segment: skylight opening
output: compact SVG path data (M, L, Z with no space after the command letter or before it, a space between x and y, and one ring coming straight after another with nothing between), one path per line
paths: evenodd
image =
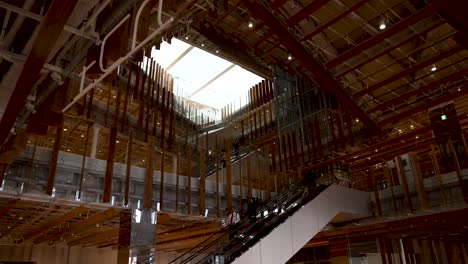
M245 105L249 88L262 81L263 78L239 66L180 40L173 38L170 44L166 42L162 43L160 50L152 49L151 55L153 59L171 74L174 79L174 91L175 95L183 97L205 106L204 108L198 110L205 116L218 121L222 118L220 109L227 104L232 104L237 109Z

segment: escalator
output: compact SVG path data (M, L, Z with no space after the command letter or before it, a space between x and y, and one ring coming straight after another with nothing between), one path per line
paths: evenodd
M288 190L275 196L259 210L255 218L242 221L235 239L229 240L229 235L226 229L215 234L186 253L171 262L173 264L214 263L218 264L233 263L284 263L289 259L326 225L336 216L340 213L340 217L359 218L368 216L368 206L369 197L367 193L338 186L334 184L329 186L313 186L306 187L302 185L295 186ZM148 261L142 263L152 263Z

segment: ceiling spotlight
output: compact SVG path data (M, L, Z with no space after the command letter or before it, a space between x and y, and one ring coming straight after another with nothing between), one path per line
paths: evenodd
M118 140L116 140L116 143L120 143L120 141Z
M252 22L249 22L248 25L249 28L253 28L253 26L254 26Z
M402 130L400 129L397 131L400 133L402 133Z
M67 131L67 128L64 128L63 131Z
M217 53L219 53L219 50L214 51Z
M384 30L386 28L386 24L385 23L381 23L379 26L380 31L381 30Z
M202 42L201 47L204 47L206 45L203 43Z
M288 58L288 60L292 60L292 57L289 53Z
M410 128L413 129L415 127L412 125L410 125Z
M436 71L437 69L436 65L434 64L431 69L432 72Z
M448 117L444 114L441 115L441 120L446 120L447 118Z
M359 118L358 120L357 117L355 121L358 122L359 122Z
M81 134L81 138L84 138L84 136L85 135Z
M184 38L187 40L190 38L187 36Z

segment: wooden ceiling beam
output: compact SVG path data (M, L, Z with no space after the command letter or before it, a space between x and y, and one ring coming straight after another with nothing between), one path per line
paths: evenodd
M295 37L292 33L288 31L274 15L259 3L248 0L243 0L244 5L248 8L250 12L260 19L279 37L279 41L283 43L291 54L295 57L314 75L313 79L318 83L323 91L331 93L358 118L365 124L371 134L375 135L380 134L380 130L377 126L374 121L369 118L333 78L330 73L326 71L323 67L302 45Z
M27 58L19 75L4 112L0 121L0 145L3 145L8 137L11 129L14 125L25 104L27 99L35 85L37 78L60 35L67 21L70 17L75 6L79 0L53 0L38 28L36 36L32 43L32 48Z
M468 89L460 89L459 91L453 92L441 97L418 106L410 109L408 110L387 118L379 122L378 124L382 126L393 123L413 115L446 102L460 98L467 94L468 94ZM465 83L464 88L466 85Z
M69 233L76 232L81 232L90 227L98 223L100 223L113 218L119 215L119 211L113 208L110 208L102 212L97 213L87 218L75 223L71 224L70 227L54 233L44 236L38 238L33 241L36 244L41 243L47 241L52 241L56 240L61 237L67 236Z
M119 234L120 228L115 228L117 229L112 229L107 231L101 232L103 231L98 231L90 235L74 240L69 241L67 244L70 246L84 245L88 244L92 242L96 243L96 241L106 240L112 238L117 238Z
M386 30L381 33L376 35L372 37L352 48L339 55L335 58L325 63L326 68L330 69L335 67L354 56L355 56L361 53L365 50L383 41L387 38L402 31L407 29L410 26L424 19L433 14L437 11L438 5L432 4L412 15L404 19L390 27Z
M44 233L58 225L65 223L80 215L88 210L89 209L82 205L80 206L75 208L64 215L49 221L38 228L35 229L23 235L23 240L26 241L40 234L44 234Z
M426 85L410 91L383 102L373 108L367 110L367 113L373 113L377 111L386 109L386 108L399 103L405 102L409 98L421 94L425 93L442 85L455 80L459 78L463 78L464 76L468 75L468 69L466 69L461 71L453 73L438 80L430 83Z
M286 22L289 27L293 27L313 13L315 12L328 3L331 0L315 0L306 6L302 8L296 13L289 18L288 18Z
M388 54L392 51L402 46L428 34L430 32L445 24L445 21L440 21L419 32L409 37L398 43L387 48L382 50L376 54L372 56L342 72L337 74L336 77L338 78L343 76L349 73L362 66L367 64L372 61L384 55Z
M410 74L423 69L424 68L429 67L435 63L439 61L447 58L454 55L459 52L463 50L463 47L459 45L456 45L447 50L440 53L439 54L419 63L396 74L392 75L392 76L374 84L365 89L359 91L353 94L353 98L358 98L377 90L385 86Z
M334 18L320 25L315 28L309 33L304 36L301 40L302 41L306 41L311 38L325 30L325 29L338 22L338 21L352 13L370 1L368 0L362 0L357 3Z

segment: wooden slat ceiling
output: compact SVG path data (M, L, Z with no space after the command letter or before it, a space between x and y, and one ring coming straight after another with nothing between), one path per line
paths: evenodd
M65 243L71 246L116 246L119 234L119 217L120 211L129 209L124 208L100 206L67 201L53 198L25 199L2 197L0 201L0 243L18 243L31 242L35 244L45 243L50 244L60 244ZM208 237L221 231L221 223L216 219L178 214L170 214L162 213L158 215L156 231L158 236L156 248L167 251L186 251Z

